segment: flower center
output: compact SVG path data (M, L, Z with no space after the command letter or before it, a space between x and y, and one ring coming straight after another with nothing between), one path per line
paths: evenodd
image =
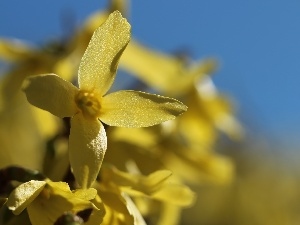
M88 117L97 118L99 115L100 110L101 106L100 107L99 99L93 94L95 93L84 91L78 91L80 92L76 95L75 100L77 107L80 109L84 116Z

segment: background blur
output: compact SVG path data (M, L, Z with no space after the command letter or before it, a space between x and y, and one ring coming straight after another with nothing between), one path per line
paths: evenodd
M184 2L177 0L163 0L141 1L131 0L129 19L132 25L133 36L142 43L155 49L170 53L181 51L186 51L195 59L199 59L209 56L217 58L220 63L219 69L213 78L218 88L231 96L236 102L239 115L244 123L255 132L260 131L272 137L279 137L290 142L297 142L297 137L300 133L300 106L298 102L300 94L300 62L300 29L298 25L300 20L300 1L292 0L284 2L279 0L265 1L254 0L250 1L228 0L229 1L215 0L210 1L194 0ZM40 1L36 0L26 1L0 1L0 36L20 38L36 44L41 44L47 40L68 34L75 26L79 24L93 12L106 6L108 2L99 0L81 1L62 0L58 1Z
M196 215L201 218L203 224L250 224L279 224L299 224L300 206L300 176L298 163L300 142L299 138L300 132L300 75L300 2L295 0L284 1L272 0L259 1L219 0L204 1L200 0L181 1L177 0L160 0L144 1L132 0L130 5L129 20L132 26L133 37L145 45L157 50L168 53L187 52L195 60L214 56L219 62L219 69L212 77L219 91L231 97L235 104L238 117L251 137L244 143L225 147L224 152L236 159L238 175L235 183L230 188L210 187L201 187L199 191L199 200L197 207L184 217L188 224L193 224L188 220ZM8 38L14 37L39 45L47 41L68 35L92 13L107 6L107 1L73 1L69 0L51 1L40 1L36 0L24 1L11 0L9 1L0 1L0 36Z

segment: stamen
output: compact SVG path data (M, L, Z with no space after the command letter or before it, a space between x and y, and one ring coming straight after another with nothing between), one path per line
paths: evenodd
M75 100L77 106L83 114L84 116L92 118L97 118L99 115L101 106L100 105L99 99L97 98L93 92L82 91L78 91L80 92L76 95Z

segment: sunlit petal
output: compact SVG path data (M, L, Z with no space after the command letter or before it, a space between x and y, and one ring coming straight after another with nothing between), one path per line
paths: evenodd
M130 26L128 22L122 16L118 11L116 11L110 15L104 24L99 27L94 33L82 59L79 69L78 74L78 80L80 88L86 90L92 90L97 91L99 95L103 95L109 89L112 84L114 80L118 64L119 59L121 55L128 43L130 39Z
M69 141L69 153L71 166L76 180L81 187L86 188L90 187L95 180L97 176L101 166L107 146L107 140L105 131L103 126L98 119L85 119L82 114L78 113L72 118L71 123L71 129Z
M55 115L59 117L70 117L76 113L76 107L74 99L78 89L73 85L69 82L64 80L58 76L54 74L50 74L46 75L42 75L29 77L26 81L24 91L26 95L29 102L33 105L39 108L46 110Z
M90 189L79 189L73 192L74 195L78 198L86 200L90 200L94 199L97 194L97 190L93 188L88 188Z
M34 202L27 207L27 209L32 225L37 225L41 224L46 225L53 225L56 220L65 212L69 211L76 212L87 209L91 209L98 210L91 202L81 198L82 196L72 193L69 187L66 183L62 182L47 182L48 185L44 188L43 192L36 198ZM91 189L87 189L88 194L89 196L92 192L94 193L93 197L96 198L96 193Z
M8 199L7 203L6 203L9 209L12 210L15 215L17 215L21 213L40 193L43 189L47 182L43 181L30 181L20 185L15 189L12 191Z
M132 91L119 91L110 94L104 97L101 102L101 112L100 119L105 123L112 126L131 127L145 127L155 125L168 120L174 119L174 118L187 110L186 106L180 102L174 99L142 92Z

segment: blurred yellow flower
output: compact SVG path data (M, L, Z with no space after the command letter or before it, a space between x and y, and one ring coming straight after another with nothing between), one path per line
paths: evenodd
M42 167L43 151L45 147L44 139L44 135L40 131L38 125L29 105L31 104L23 104L26 102L21 99L17 98L15 103L19 103L17 108L13 106L7 107L2 111L0 109L0 168L2 168L11 165L17 165L32 169L41 169ZM48 124L48 121L44 122Z
M52 46L51 43L41 48L37 48L23 41L19 40L11 40L0 38L0 59L7 62L11 67L1 78L1 89L0 89L2 105L0 109L14 102L16 96L19 92L23 81L27 77L34 74L40 74L48 72L57 72L56 64L68 54L68 51L57 46ZM66 71L63 72L67 73Z
M0 39L0 58L1 60L10 61L21 61L25 59L23 58L29 58L31 54L32 50L29 45L21 41L17 40Z
M0 38L0 60L4 62L4 65L8 65L7 69L0 76L0 125L0 168L10 165L18 165L33 169L41 169L45 150L45 141L54 136L61 127L61 122L54 116L29 104L21 89L21 85L25 78L33 74L39 74L47 72L52 72L56 71L55 67L56 63L66 56L67 52L57 43L49 43L39 48L37 48L21 40Z
M212 59L200 60L199 62L188 64L183 60L181 58L165 54L146 47L133 40L128 46L124 52L123 56L120 61L120 67L137 77L153 88L161 92L175 97L180 96L187 92L197 79L199 79L215 70L216 66L216 61Z
M171 178L172 172L165 170L160 170L152 173L147 176L139 174L126 173L110 166L105 166L101 169L100 176L100 182L95 183L95 187L102 199L107 213L104 218L104 222L110 220L114 220L115 222L107 224L132 224L134 223L129 221L135 221L135 224L146 224L143 220L140 214L147 217L149 214L157 213L159 217L163 217L165 212L157 212L157 208L172 207L178 208L178 213L180 213L180 208L190 206L195 201L195 194L186 186L178 182ZM117 223L118 220L124 223ZM172 223L163 223L166 224L174 224Z
M67 81L54 74L43 75L35 76L28 78L27 83L24 90L30 103L42 109L46 110L59 117L72 117L71 122L71 128L69 142L69 154L71 166L75 177L79 185L84 188L90 187L96 178L101 166L102 162L107 146L107 139L104 127L99 120L111 126L134 127L142 127L151 126L172 119L186 111L186 106L177 100L160 96L134 91L120 91L105 95L110 88L115 78L118 62L130 39L130 25L117 10L110 15L105 23L95 31L83 57L79 66L78 77L79 89Z
M149 197L157 200L174 204L181 206L188 206L192 204L195 199L195 195L187 186L174 182L170 182L170 178L173 172L166 170L162 170L156 171L146 176L139 174L133 174L120 171L115 168L103 167L101 174L101 183L105 185L108 190L110 185L113 184L117 185L122 191L127 193L132 196L143 197ZM176 195L176 198L171 197Z
M229 158L214 151L213 145L209 146L200 143L197 145L191 140L182 135L176 127L185 115L189 113L190 109L179 118L173 121L168 121L157 126L142 129L130 128L124 128L116 127L108 131L110 151L106 154L105 163L109 163L118 167L119 169L131 171L129 166L134 162L139 170L143 173L149 173L156 170L160 170L166 168L174 173L173 177L180 179L183 182L198 184L208 183L212 182L222 184L232 181L234 174L234 166L232 162ZM196 134L192 125L190 131L188 125L186 125L186 133L190 132L196 139Z
M183 102L188 104L190 111L183 116L188 119L182 123L187 125L185 131L189 135L194 132L189 131L191 129L196 132L196 138L200 142L205 141L214 142L216 134L215 127L231 137L237 139L243 137L243 129L237 120L234 116L234 111L232 105L227 97L219 93L208 75L217 69L217 62L213 59L206 59L196 62L192 62L148 48L140 44L136 41L132 41L125 50L123 56L120 61L120 67L134 75L143 81L152 88L156 89L160 92L177 98L181 98Z

